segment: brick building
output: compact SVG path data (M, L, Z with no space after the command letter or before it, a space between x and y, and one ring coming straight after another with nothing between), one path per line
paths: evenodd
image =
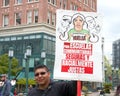
M14 56L19 59L19 65L25 67L25 63L24 56L26 49L27 46L31 46L32 48L32 57L31 55L30 60L29 69L31 73L33 70L33 67L41 62L42 58L41 57L41 53L42 49L45 49L46 51L45 63L49 66L52 71L54 65L55 49L55 35L56 15L56 9L75 10L83 11L96 12L97 10L97 0L0 0L0 55L6 53L8 53L9 47L14 47ZM24 77L24 73L21 73L25 71L26 70L23 70L18 77ZM29 78L31 76L32 72L30 75Z

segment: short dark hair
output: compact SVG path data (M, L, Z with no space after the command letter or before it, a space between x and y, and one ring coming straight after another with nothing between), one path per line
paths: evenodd
M49 72L49 68L45 65L42 64L41 66L40 64L36 66L35 65L34 72L38 69L41 68L45 68L47 72Z

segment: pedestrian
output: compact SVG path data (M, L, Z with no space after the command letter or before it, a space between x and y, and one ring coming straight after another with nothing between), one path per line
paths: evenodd
M120 85L118 85L114 96L120 96Z
M35 67L34 70L35 79L37 83L37 86L31 89L33 90L29 91L28 96L76 96L76 82L74 81L54 81L51 79L50 78L50 72L47 66L45 65L39 65Z
M15 88L14 91L14 96L17 96L17 88Z
M2 89L1 82L0 85L0 96L1 96Z
M29 90L30 92L33 87L31 84L29 87Z
M0 96L1 96L2 89L4 82L3 83L0 79Z
M100 96L105 96L105 93L103 89L100 91Z
M2 74L1 77L2 82L4 82L4 86L3 84L1 91L1 96L11 96L11 92L12 86L10 80L7 79L7 74Z

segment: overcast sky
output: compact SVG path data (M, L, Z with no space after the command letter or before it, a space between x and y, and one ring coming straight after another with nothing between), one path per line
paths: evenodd
M112 45L113 41L120 39L120 5L119 0L97 0L97 12L101 14L102 14L103 18L103 24L101 32L103 33L103 37L105 37L105 41L104 52L106 56L107 54L107 56L111 54L112 54Z

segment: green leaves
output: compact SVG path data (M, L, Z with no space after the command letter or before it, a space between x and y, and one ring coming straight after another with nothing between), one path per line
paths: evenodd
M0 56L0 74L7 74L9 70L9 64L10 60L9 59L8 54L4 54ZM21 70L22 70L22 66L21 68L19 65L18 59L14 58L12 58L11 63L11 74L12 76L16 76L17 73Z
M25 85L26 83L26 78L22 78L22 79L17 80L17 84ZM28 79L28 85L36 85L36 83L34 79Z

